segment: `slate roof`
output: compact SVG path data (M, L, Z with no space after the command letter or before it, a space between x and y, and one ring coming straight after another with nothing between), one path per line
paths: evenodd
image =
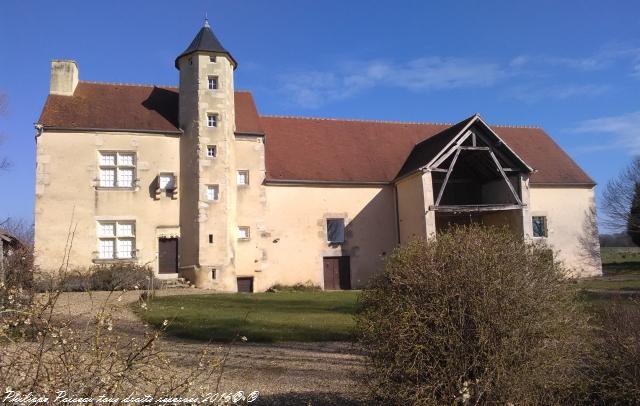
M237 67L237 62L228 51L224 48L211 29L207 21L205 25L200 29L187 49L178 56L175 61L175 67L178 68L178 60L184 56L200 51L205 52L209 52L226 55L232 60L234 67Z
M464 121L455 125L447 124L390 122L292 117L259 116L251 93L236 91L235 95L236 133L265 134L266 179L273 182L296 181L350 183L388 183L393 181L401 171L418 168L421 154L429 154L447 139L446 134L453 133ZM162 132L179 134L178 121L178 93L175 87L129 85L104 83L80 82L73 96L49 95L38 123L46 129L101 129ZM491 125L491 129L525 162L535 170L530 179L532 185L571 185L594 186L594 182L542 129ZM432 137L442 137L427 143L420 143Z

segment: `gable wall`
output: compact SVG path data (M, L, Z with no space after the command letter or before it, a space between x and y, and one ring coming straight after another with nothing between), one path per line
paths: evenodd
M597 236L589 233L589 224L596 219L591 217L590 213L595 204L594 193L594 188L586 187L540 187L531 185L530 190L530 216L547 216L548 238L545 239L558 254L560 259L571 269L576 276L590 276L601 275L601 266ZM595 254L585 250L583 242L587 242L592 246L598 247L598 252Z

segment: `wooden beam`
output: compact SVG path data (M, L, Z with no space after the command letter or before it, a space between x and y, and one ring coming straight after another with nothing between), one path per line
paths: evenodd
M433 205L429 207L430 211L442 212L457 213L480 212L502 211L505 210L518 210L523 208L525 206L518 204L519 205L511 204L496 204L492 205L486 204L488 205L443 205L441 206L437 205Z
M522 204L520 197L518 196L516 192L501 166L494 153L490 149L489 153L500 172L504 180L515 198L518 204Z
M463 150L476 151L488 151L491 149L488 147L468 146L460 146L459 148Z
M456 152L461 144L472 134L474 134L470 131L468 131L456 142L455 146L452 146L450 150L445 153L445 154L436 161L434 163L431 167L439 167L442 162L444 161L455 152Z
M459 147L458 147L455 155L450 165L448 170L441 188L439 192L438 197L435 203L436 206L438 206L440 202L452 171L455 164L460 154L460 150Z

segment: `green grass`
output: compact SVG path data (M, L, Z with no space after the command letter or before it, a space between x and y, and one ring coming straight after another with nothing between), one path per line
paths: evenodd
M160 327L165 319L170 321L166 333L179 337L210 341L228 342L237 336L246 336L250 342L317 341L352 341L354 337L354 315L357 304L358 291L339 291L335 292L289 292L245 294L218 294L155 297L147 311L136 308L136 312L145 320L156 327Z
M623 247L602 247L601 252L603 267L603 277L586 278L577 281L577 287L582 290L580 297L581 301L588 305L601 306L606 306L614 300L631 305L638 305L638 300L640 300L640 248L635 247L631 248Z

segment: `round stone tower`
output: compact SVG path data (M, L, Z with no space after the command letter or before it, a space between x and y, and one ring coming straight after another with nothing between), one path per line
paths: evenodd
M235 179L236 169L234 145L235 123L234 94L234 72L237 62L218 40L206 21L187 49L176 58L175 65L180 72L179 87L179 124L184 133L180 143L180 225L181 231L180 254L180 273L200 287L208 287L226 291L236 291L234 258L236 250L236 201L237 189Z

